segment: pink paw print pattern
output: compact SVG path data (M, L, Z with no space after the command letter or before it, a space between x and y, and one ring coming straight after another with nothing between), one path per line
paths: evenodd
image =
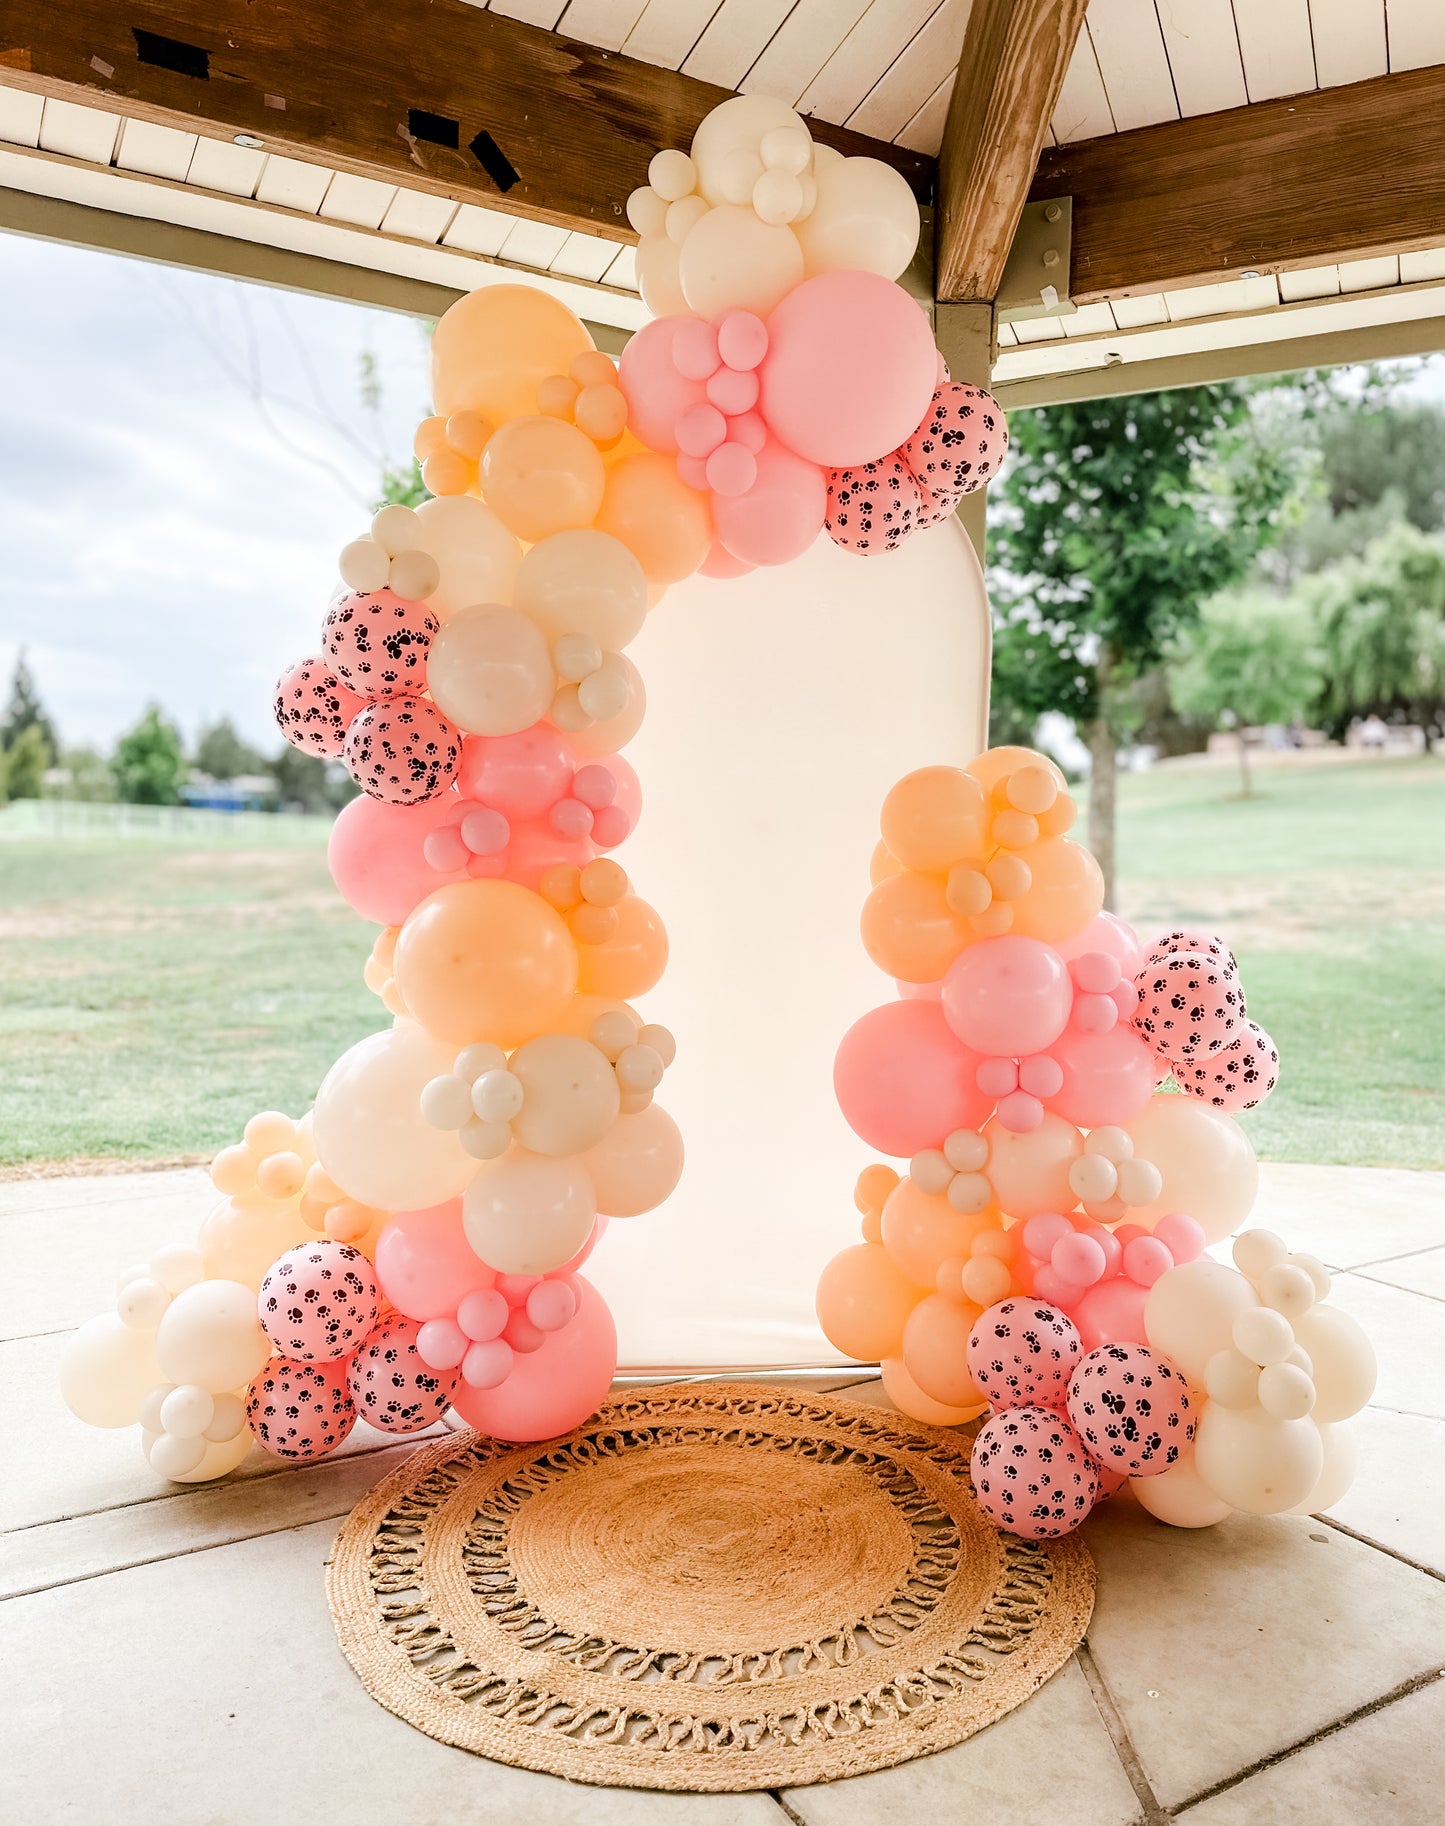
M461 752L461 733L426 697L406 696L370 703L349 727L342 757L358 786L372 798L396 805L420 804L447 790L455 776Z
M1270 1036L1249 1018L1238 965L1230 949L1214 934L1200 928L1180 926L1159 935L1145 946L1145 963L1135 979L1140 1003L1133 1017L1136 1029L1172 1073L1180 1091L1230 1115L1254 1108L1270 1094L1279 1080L1279 1053Z
M893 455L857 468L831 470L828 475L828 508L825 528L832 543L865 557L894 549L914 531L923 502L918 483L899 455Z
M322 640L323 654L339 681L355 694L371 699L416 694L425 688L427 655L440 623L423 603L401 599L389 587L370 592L348 591L335 602L324 619Z
M1027 1539L1057 1538L1074 1530L1089 1514L1099 1494L1099 1474L1074 1426L1063 1413L1035 1405L996 1411L979 1430L971 1455L970 1474L979 1508L999 1529Z
M286 670L278 681L274 702L274 716L287 742L301 751L327 760L341 757L348 728L365 707L365 699L343 684L324 656L304 658Z

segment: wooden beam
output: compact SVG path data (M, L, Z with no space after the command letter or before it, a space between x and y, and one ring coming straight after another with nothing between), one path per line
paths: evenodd
M1077 304L1157 291L1423 248L1445 240L1445 66L1433 66L1050 149L1042 153L1031 197L1073 196L1073 250L1070 295Z
M6 0L0 16L0 83L219 138L247 135L272 152L621 241L635 240L623 207L657 149L688 145L699 120L731 91L522 24L457 0L126 0ZM814 137L846 153L880 157L902 171L923 201L932 193L932 159L813 120Z
M1085 13L1086 0L974 0L968 21L939 158L935 234L935 289L939 301L990 300L995 297L1058 95Z

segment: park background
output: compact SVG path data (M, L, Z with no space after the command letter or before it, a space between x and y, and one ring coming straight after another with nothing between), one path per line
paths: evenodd
M406 435L426 404L426 326L411 320L90 253L16 242L15 330L0 350L7 422L0 528L10 565L0 616L0 888L0 1174L11 1177L198 1160L231 1140L257 1107L305 1108L328 1064L378 1020L360 973L372 936L332 889L324 860L328 818L353 789L343 773L285 747L269 718L274 677L313 637L334 582L335 555L380 499L421 499ZM1445 1165L1445 748L1445 359L1235 383L1011 414L1014 453L989 502L989 569L995 620L993 740L1039 742L1086 784L1087 836L1113 882L1115 906L1137 925L1196 920L1226 931L1284 1062L1280 1090L1244 1123L1264 1159L1437 1168Z

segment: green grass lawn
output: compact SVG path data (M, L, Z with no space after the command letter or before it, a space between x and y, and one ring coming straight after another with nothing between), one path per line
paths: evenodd
M384 1018L359 976L373 934L336 896L325 867L324 825L285 820L239 827L197 817L128 837L100 828L48 836L25 806L0 812L0 1166L28 1171L45 1162L172 1160L203 1155L235 1138L246 1117L266 1106L301 1113L332 1060ZM1241 803L1230 768L1169 768L1120 782L1121 911L1142 926L1188 918L1217 927L1239 954L1251 1011L1280 1044L1284 1078L1273 1100L1245 1121L1264 1158L1441 1167L1445 1154L1445 763L1394 761L1259 770L1260 798Z

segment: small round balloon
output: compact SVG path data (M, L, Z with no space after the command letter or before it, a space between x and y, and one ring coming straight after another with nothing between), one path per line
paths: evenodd
M371 1264L357 1248L328 1239L293 1248L268 1271L261 1285L257 1308L263 1330L283 1356L305 1361L329 1361L347 1355L376 1324L378 1315L378 1290Z
M435 1371L424 1362L415 1345L422 1325L417 1321L395 1316L383 1320L361 1345L347 1368L350 1391L360 1417L383 1432L400 1435L414 1433L440 1419L456 1391L459 1369Z
M1240 1035L1246 1016L1244 997L1237 977L1222 961L1201 952L1178 951L1146 966L1136 982L1141 997L1134 1024L1159 1054L1169 1060L1190 1062L1205 1058L1230 1045Z
M337 1448L351 1432L358 1414L348 1386L346 1367L342 1362L311 1363L280 1356L272 1358L252 1381L247 1395L246 1414L249 1426L265 1450L278 1457L302 1461L323 1457Z
M415 693L425 686L427 653L439 625L436 617L422 604L399 597L388 588L370 592L347 591L332 605L323 624L323 655L342 684L363 697L372 699Z
M976 1437L969 1467L979 1509L999 1528L1028 1539L1056 1538L1070 1532L1086 1519L1098 1495L1099 1476L1072 1424L1061 1413L1030 1405L995 1413L986 1421Z
M1193 1437L1195 1423L1189 1386L1181 1371L1143 1344L1109 1343L1091 1352L1073 1373L1068 1390L1068 1414L1092 1458L1108 1468L1134 1478L1160 1474L1176 1464Z
M921 501L918 484L903 462L894 454L857 468L831 470L828 475L826 532L832 543L865 557L895 550L915 529Z
M999 1410L1034 1406L1063 1408L1072 1372L1084 1354L1077 1329L1067 1315L1053 1305L1026 1298L1010 1298L983 1311L968 1338L967 1366L973 1383Z
M985 484L998 471L1009 443L1005 415L995 398L980 388L949 381L936 390L920 425L898 453L923 489L933 496L957 498Z
M1207 1102L1216 1108L1233 1114L1254 1108L1272 1093L1279 1076L1279 1052L1268 1034L1253 1021L1245 1020L1240 1036L1227 1046L1198 1062L1173 1061L1173 1073L1182 1091Z

